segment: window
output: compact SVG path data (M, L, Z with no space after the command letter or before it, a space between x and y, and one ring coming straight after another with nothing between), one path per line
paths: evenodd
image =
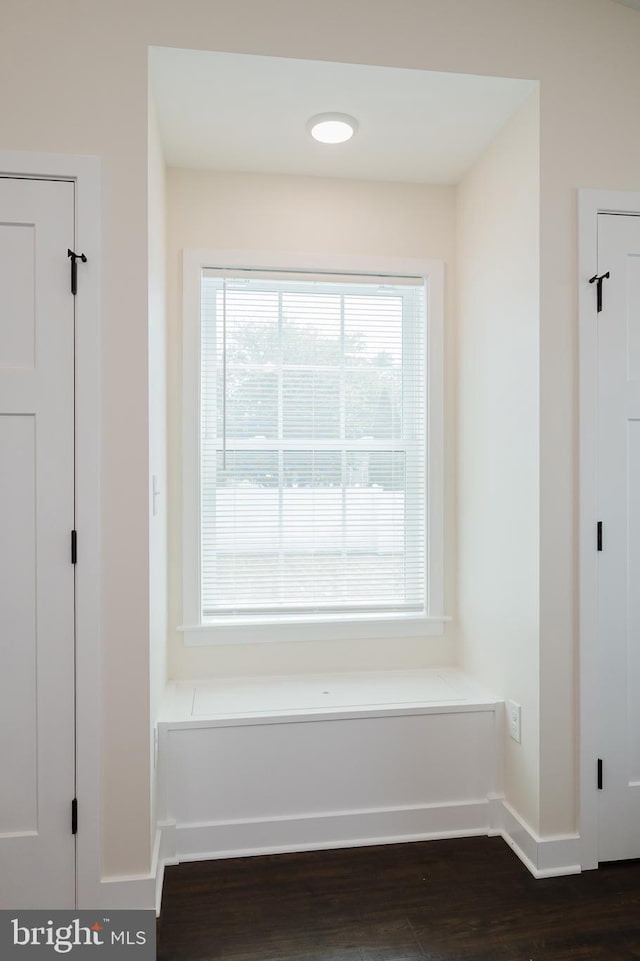
M440 431L434 415L433 376L437 339L433 337L434 278L402 270L339 270L334 266L242 266L222 257L207 257L185 256L184 471L185 629L191 641L300 637L377 636L441 631L441 506L432 463Z

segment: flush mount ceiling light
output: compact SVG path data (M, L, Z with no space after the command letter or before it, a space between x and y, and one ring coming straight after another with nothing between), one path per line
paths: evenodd
M323 143L333 144L345 142L351 138L356 131L358 126L357 121L351 116L339 113L325 113L314 116L308 121L307 128L314 139Z

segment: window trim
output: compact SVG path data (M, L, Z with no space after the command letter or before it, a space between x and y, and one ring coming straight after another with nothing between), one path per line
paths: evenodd
M448 618L443 613L444 516L443 369L443 292L444 266L443 261L399 258L322 256L228 250L186 249L183 253L182 474L183 538L183 623L180 627L186 645L207 645L272 641L316 640L410 636L441 636ZM214 625L200 623L200 478L199 459L200 437L200 294L202 269L213 267L233 268L248 267L258 270L294 270L418 277L424 278L428 321L426 340L427 406L426 526L428 533L426 549L428 614L329 615L297 619L292 615L268 617L235 615Z

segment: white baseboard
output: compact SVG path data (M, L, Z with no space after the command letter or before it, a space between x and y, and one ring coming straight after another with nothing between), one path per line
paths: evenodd
M160 916L165 867L168 865L180 863L175 851L175 822L164 822L158 824L156 834L156 843L153 851L158 853L154 858L155 888L155 905L156 915Z
M152 856L152 864L149 874L105 877L101 878L91 899L92 903L86 907L99 908L106 911L111 910L130 910L134 909L149 910L155 908L155 898L157 867L160 845L160 836L157 832Z
M165 865L184 861L211 860L383 844L405 843L432 839L486 835L490 830L490 804L486 801L331 813L315 816L297 816L177 825L173 821L158 825L159 841L156 845L157 855L155 862L155 896L156 914L160 914Z
M436 838L467 836L487 833L489 828L489 805L487 801L418 806L326 813L322 814L175 825L175 852L179 861L257 856L268 854L382 844L389 844Z
M99 905L94 905L104 910L126 910L137 909L152 910L155 906L156 877L150 873L149 875L114 877L105 878L101 879L99 887Z
M523 863L534 877L539 879L581 873L581 841L579 835L567 835L546 837L540 837L517 813L503 798L491 798L491 808L492 834L501 836Z
M140 875L117 876L102 878L87 907L109 910L130 910L134 909L155 910L159 915L165 864L177 863L172 848L171 824L158 825L155 837L150 874Z

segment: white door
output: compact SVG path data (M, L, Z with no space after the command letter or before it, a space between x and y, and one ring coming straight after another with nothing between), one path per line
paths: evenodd
M599 397L599 515L602 525L600 551L598 555L598 636L600 677L599 756L602 760L602 788L599 793L598 861L640 858L640 216L598 215L598 273L610 272L602 287L602 310L598 315Z
M70 555L70 537L74 522L74 308L67 250L74 247L74 188L71 182L0 178L0 908L69 908L75 906L75 840L70 826L74 793L74 571Z

